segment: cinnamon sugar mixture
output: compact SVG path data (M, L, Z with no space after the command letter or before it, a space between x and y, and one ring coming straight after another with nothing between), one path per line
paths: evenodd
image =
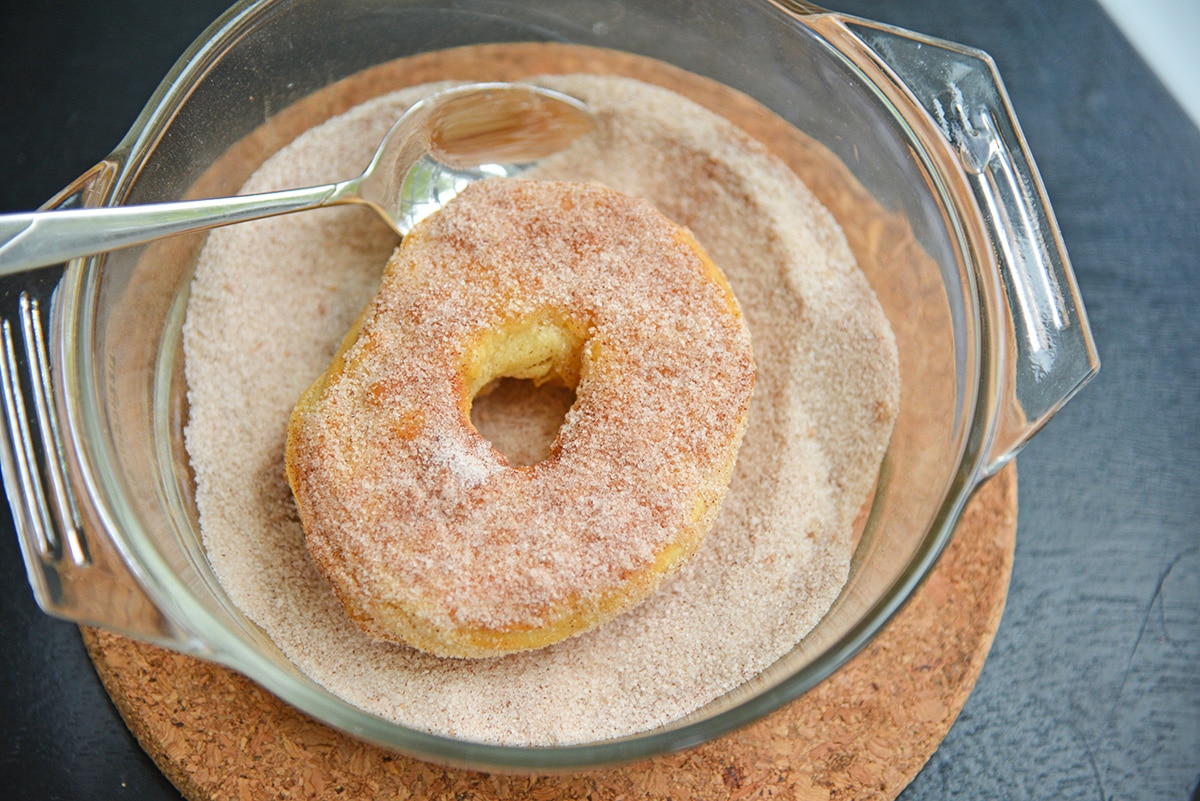
M890 328L834 221L794 175L731 124L671 92L627 79L579 75L539 81L584 99L598 116L598 131L540 168L537 178L597 182L646 198L669 218L688 228L726 274L749 324L758 369L749 423L728 494L712 532L681 571L645 603L597 630L542 650L489 660L442 659L369 639L352 623L309 559L282 464L288 419L299 396L326 368L346 332L375 292L395 239L368 209L332 209L219 229L211 234L197 266L183 334L191 410L186 443L195 469L201 526L209 559L229 596L306 674L353 705L408 726L468 740L516 745L572 743L626 735L673 721L743 683L791 649L818 621L843 586L848 570L853 522L874 481L899 403L896 352ZM369 102L307 132L266 162L243 188L248 192L317 184L357 173L397 115L431 89L418 87ZM562 413L559 396L536 401L527 415L487 408L488 397L478 401L475 420L500 449L518 461L540 458L525 437Z

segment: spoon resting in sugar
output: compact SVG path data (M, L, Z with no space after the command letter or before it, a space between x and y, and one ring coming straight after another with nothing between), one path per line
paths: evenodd
M0 215L0 276L64 262L70 259L144 243L161 237L337 204L360 203L370 206L402 237L419 221L443 206L469 183L487 177L515 177L540 160L561 151L592 128L592 118L581 101L561 93L530 85L506 83L473 83L438 92L411 106L391 128L361 176L333 184L253 195L119 207L58 210Z

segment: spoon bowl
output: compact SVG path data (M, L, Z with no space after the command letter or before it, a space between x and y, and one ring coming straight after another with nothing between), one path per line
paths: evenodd
M402 237L415 224L444 205L472 181L490 177L515 177L550 155L561 151L592 128L592 119L580 100L548 89L518 84L478 83L439 92L412 106L385 136L370 165L342 200L370 203Z
M245 196L97 209L72 209L0 215L0 276L26 271L79 257L144 243L161 237L338 204L362 203L374 209L402 237L419 221L443 206L470 182L489 177L513 177L563 149L593 126L584 103L568 95L531 85L511 83L473 83L453 87L430 96L408 108L388 132L362 175L335 184Z

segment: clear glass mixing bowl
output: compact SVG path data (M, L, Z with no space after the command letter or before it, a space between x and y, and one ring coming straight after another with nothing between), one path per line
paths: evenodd
M423 758L481 769L544 770L576 768L648 756L698 743L757 718L801 694L844 663L880 629L930 570L974 487L1001 466L1098 368L1097 356L1053 216L994 67L976 51L787 0L656 0L634 4L585 1L280 0L240 3L215 23L172 69L122 144L50 204L99 206L232 194L255 166L306 127L362 99L418 79L385 65L423 52L488 42L557 42L609 48L658 59L742 91L830 150L862 189L920 245L864 266L896 330L902 365L901 410L845 590L814 632L767 671L679 722L623 739L562 747L515 748L468 743L405 728L363 713L311 682L228 600L204 558L181 433L187 411L179 332L200 234L72 262L59 281L30 281L17 314L5 323L3 468L34 592L49 613L110 628L234 667L307 714L349 733ZM852 241L867 236L850 217L839 219Z

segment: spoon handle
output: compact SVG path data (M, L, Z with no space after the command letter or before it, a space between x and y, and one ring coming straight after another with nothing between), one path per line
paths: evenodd
M72 209L0 215L0 277L67 261L74 258L144 243L161 237L319 207L352 199L357 182L350 181L337 184L245 196L106 208Z

